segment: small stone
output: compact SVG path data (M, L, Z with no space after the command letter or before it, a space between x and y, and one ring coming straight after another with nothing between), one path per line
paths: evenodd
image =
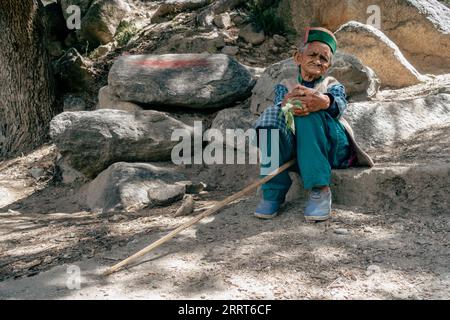
M185 195L183 202L179 209L176 212L174 216L176 217L188 215L192 213L194 209L194 203L193 196L191 195Z
M256 30L255 26L251 24L249 24L242 28L239 32L239 37L243 39L247 42L253 45L258 45L262 44L265 40L265 35L263 31L260 31Z
M379 256L376 256L373 258L373 262L378 263L384 262L382 261L384 260L383 257Z
M114 215L110 220L110 221L115 222L125 219L125 216L121 215Z
M274 43L278 46L282 47L282 46L286 45L287 40L286 39L286 38L280 35L275 34L273 37Z
M350 233L348 229L342 228L337 228L339 229L334 229L334 233L336 234L343 235L348 235Z
M366 272L366 276L369 276L373 274L381 272L381 268L379 266L375 265L371 265L367 268Z
M222 48L221 52L224 54L230 55L232 56L236 55L239 51L239 47L235 46L226 46Z
M45 175L45 171L42 168L34 167L29 170L31 171L29 171L32 177L37 180L41 177Z
M245 21L245 19L240 15L236 15L236 16L232 18L232 20L236 25L240 25L244 23Z
M46 256L44 259L43 263L46 264L48 264L52 262L53 260L51 256Z
M184 185L186 188L186 193L189 194L200 194L203 190L207 188L207 185L204 183L203 182L195 183L191 181L181 181L175 183L179 185Z
M41 260L37 259L35 260L34 260L30 262L25 264L23 268L26 269L31 269L35 267L40 265L42 262Z
M229 13L223 13L214 16L214 23L218 28L227 29L231 27L232 25L231 17L230 17Z
M94 57L99 58L104 56L110 52L110 51L114 50L114 43L111 42L111 43L104 45L99 46L94 52Z

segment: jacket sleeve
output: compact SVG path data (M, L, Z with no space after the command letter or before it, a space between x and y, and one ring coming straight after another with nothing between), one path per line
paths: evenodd
M274 99L274 104L275 106L280 105L285 96L288 92L288 90L284 85L278 84L276 86L275 84L274 91L275 96Z
M345 87L344 86L340 84L336 84L329 87L326 94L329 96L330 100L330 107L326 110L333 118L338 119L343 115L348 105L348 103L346 99Z

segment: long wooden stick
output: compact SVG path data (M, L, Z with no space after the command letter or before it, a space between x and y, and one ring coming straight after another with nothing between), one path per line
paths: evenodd
M230 203L240 198L250 192L256 189L261 185L267 182L290 167L297 161L293 159L288 162L267 176L238 192L228 197L211 208L195 217L191 220L180 226L165 236L149 245L133 255L111 267L106 270L102 275L109 275L115 272L143 256L173 238L182 231L197 223L204 218L218 211Z

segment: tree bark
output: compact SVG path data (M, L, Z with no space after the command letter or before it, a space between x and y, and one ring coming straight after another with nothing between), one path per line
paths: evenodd
M39 0L0 0L0 150L0 159L31 151L47 139L50 119L55 115L55 101L54 84L48 54L46 48L46 40L44 24L41 12L44 8Z

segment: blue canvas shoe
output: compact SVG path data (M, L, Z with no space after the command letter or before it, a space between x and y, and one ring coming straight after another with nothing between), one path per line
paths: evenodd
M278 213L283 202L277 201L262 200L257 207L254 214L257 218L264 219L271 219L275 217Z
M331 214L331 209L332 197L331 190L323 191L315 187L310 193L309 200L305 209L305 219L308 221L324 221L330 218Z

